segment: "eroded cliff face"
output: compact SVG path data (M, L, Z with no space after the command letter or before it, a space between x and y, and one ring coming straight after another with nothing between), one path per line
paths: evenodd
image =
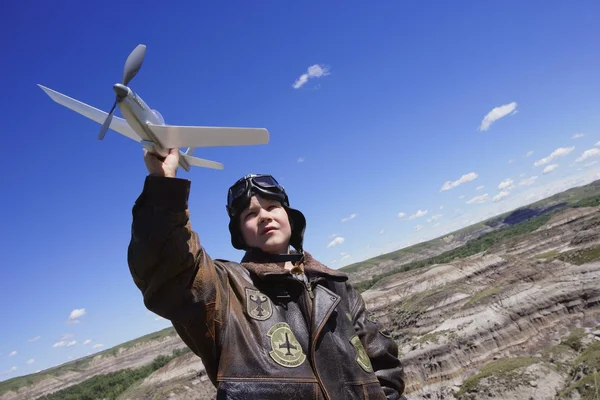
M491 247L487 252L448 264L436 265L387 278L363 294L368 306L379 320L392 328L402 350L407 376L407 396L413 399L494 398L553 399L558 392L572 383L568 369L560 370L549 354L579 327L582 340L592 340L600 322L600 262L588 260L600 258L600 212L598 208L567 210L558 214L536 232ZM476 377L484 365L497 366L498 370L514 377L525 377L529 379L500 379L500 373ZM510 364L512 359L522 363ZM569 360L575 362L576 353Z
M558 392L568 399L593 399L600 390L600 376L595 368L600 368L600 260L600 206L566 210L559 213L537 231L499 243L483 253L442 265L435 265L394 275L380 281L363 295L369 309L378 320L390 328L399 345L406 372L407 399L503 399L526 400L558 399ZM119 399L214 399L216 390L206 376L201 360L191 352L175 359L123 394ZM18 394L6 395L0 399L32 399L53 389L80 382L96 374L148 363L159 354L168 354L184 345L176 336L162 341L127 350L113 357L96 358L83 370L55 380L44 381Z

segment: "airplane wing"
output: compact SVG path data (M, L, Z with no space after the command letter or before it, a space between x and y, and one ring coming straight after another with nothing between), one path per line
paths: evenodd
M206 147L227 146L236 146L266 144L269 142L269 134L267 130L263 128L241 128L219 127L184 126L162 125L149 124L148 125L159 141L164 148Z
M46 92L52 100L100 124L103 124L108 114L108 113L100 110L74 99L48 88L38 84L38 86ZM113 116L111 123L109 128L140 143L141 139L123 118Z
M183 158L192 166L203 167L207 168L218 169L222 169L224 168L223 164L213 161L187 155L187 154L184 153L179 156Z

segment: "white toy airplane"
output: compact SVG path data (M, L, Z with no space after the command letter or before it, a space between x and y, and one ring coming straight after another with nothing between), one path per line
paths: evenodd
M123 135L140 143L149 151L164 157L168 154L168 149L175 148L188 148L184 154L180 149L180 156L179 165L185 170L189 172L191 166L223 169L223 164L191 156L195 148L200 147L253 145L269 143L269 132L263 128L243 128L188 126L180 126L166 125L162 116L158 111L150 109L144 101L132 90L127 85L140 69L144 58L146 46L138 45L130 54L125 64L122 82L112 86L116 94L116 99L111 110L107 113L43 86L38 84L54 101L103 125L98 137L101 141L109 128ZM114 111L117 104L125 119L113 116Z

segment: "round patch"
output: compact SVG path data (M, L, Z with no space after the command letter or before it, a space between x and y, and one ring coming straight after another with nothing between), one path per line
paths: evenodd
M271 350L269 354L274 361L285 367L296 367L302 364L306 358L305 354L303 352L300 344L295 337L288 324L283 322L276 324L269 329L267 335L270 339L271 345Z

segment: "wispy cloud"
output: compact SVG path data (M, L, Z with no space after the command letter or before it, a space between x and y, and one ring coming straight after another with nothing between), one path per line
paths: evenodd
M307 72L303 74L294 82L293 87L294 89L298 89L307 83L309 79L318 78L329 75L329 68L323 65L315 64L308 67Z
M600 150L596 148L592 148L584 151L581 156L576 159L576 162L582 162L592 157L595 157L600 155Z
M399 212L397 215L398 218L402 219L406 217L406 213L402 212Z
M41 339L41 336L36 336L36 337L29 339L28 338L28 342L35 342Z
M483 189L485 187L482 185L480 186L479 186L474 190L478 191Z
M100 348L104 346L103 344L96 344L92 347L95 348Z
M82 309L74 309L70 314L67 323L68 324L80 323L79 318L86 314L85 308L80 308Z
M494 202L497 202L508 196L510 194L508 190L502 190L492 198L493 203Z
M528 151L525 155L525 157L528 157L532 155L533 153L533 151Z
M600 141L598 141L595 145L595 146L600 147Z
M575 148L576 147L560 147L556 149L550 154L550 155L535 162L534 165L536 167L546 164L550 162L556 158L559 157L565 156L572 152Z
M355 213L353 213L349 216L341 219L341 222L346 222L355 218L356 218L357 214Z
M30 364L32 364L36 361L34 359L30 359L25 363Z
M92 340L90 339L86 339L83 343L83 345L86 345L92 342Z
M463 175L458 179L454 181L446 181L442 187L441 186L440 192L448 190L458 186L465 183L472 181L478 177L478 174L474 172L470 172L472 173L465 174Z
M76 340L70 341L63 341L65 340L54 343L52 347L54 348L61 347L69 347L73 346L77 344L77 342Z
M519 183L520 186L529 186L533 184L538 178L538 176L533 176L526 179L521 180Z
M12 357L18 354L19 353L15 350L13 351L9 354L9 357Z
M415 213L408 217L409 220L413 220L414 219L419 218L427 214L428 212L428 210L420 210L420 209Z
M513 180L509 178L508 178L504 180L498 185L498 189L500 190L509 189L513 187Z
M300 157L297 159L297 163L302 163L306 160L305 159L304 157Z
M550 173L555 170L558 166L558 164L552 164L547 166L546 166L543 171L543 174L547 174Z
M481 123L479 130L482 131L487 131L492 124L496 121L512 113L516 113L517 103L513 102L508 104L507 104L493 108L484 118Z
M419 225L415 226L414 230L417 231L419 231L423 229L423 226L422 225Z
M341 244L344 243L344 238L338 236L330 242L327 246L327 248L333 247Z
M478 203L483 203L488 200L489 195L490 194L486 193L485 194L477 196L476 196L472 198L465 203L469 204Z
M572 139L578 139L583 137L586 135L583 133L575 133L572 137Z
M427 219L427 222L430 223L439 219L444 215L441 214L436 214Z

